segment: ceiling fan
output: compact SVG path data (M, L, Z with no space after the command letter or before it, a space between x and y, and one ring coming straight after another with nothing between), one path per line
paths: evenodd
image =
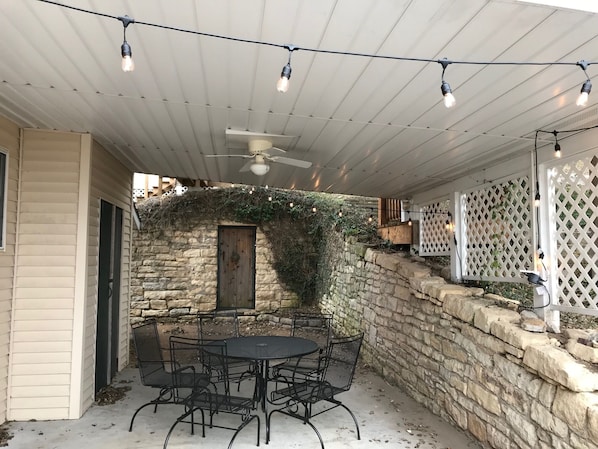
M270 140L258 138L248 140L248 146L249 154L213 155L206 155L206 157L238 157L250 159L239 171L242 172L250 171L256 175L262 176L269 172L270 167L267 162L272 162L284 164L300 168L308 168L312 166L312 162L281 156L274 153L286 153L285 150L273 146Z

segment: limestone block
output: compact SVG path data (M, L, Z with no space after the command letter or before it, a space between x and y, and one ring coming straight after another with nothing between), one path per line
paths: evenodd
M537 437L536 426L523 415L517 412L510 407L505 407L504 412L507 423L509 424L515 434L520 437L523 442L530 447L534 447L538 439Z
M168 315L168 311L167 309L157 310L151 309L153 310L143 310L141 315L145 318L152 318L167 317Z
M167 303L167 301L159 299L155 299L157 300L150 300L150 308L154 310L165 310L168 308Z
M574 359L569 353L562 349L549 345L543 345L541 346L528 346L523 357L523 364L538 372L543 377L554 381L574 392L589 392L598 390L598 372L592 371L583 364Z
M584 344L578 342L577 339L569 339L566 345L566 349L576 358L590 363L598 364L598 348L591 347Z
M481 308L476 311L474 317L474 326L489 334L490 332L491 324L497 321L518 322L520 318L519 313L499 307L487 307L485 308Z
M395 255L391 254L380 253L376 255L375 263L385 269L395 272L397 271L397 267L399 260Z
M525 350L530 345L545 345L549 344L549 337L545 334L531 333L524 330L516 323L505 321L493 321L490 327L491 334L511 345L517 348Z
M170 290L150 291L146 290L144 293L144 300L162 300L179 298L187 293L180 291L174 290Z
M469 380L467 390L467 396L472 399L480 405L487 411L495 415L500 415L501 411L501 406L498 397L483 387Z
M473 299L459 293L451 293L444 296L443 309L444 312L465 322L472 323L474 318L475 312L479 309L488 306L491 302L478 299Z
M460 405L453 401L448 398L445 402L446 411L453 420L455 421L456 425L462 429L467 429L468 427L467 415L467 411L463 409Z
M511 449L511 441L505 434L501 432L494 426L488 426L487 439L488 442L493 449Z
M474 413L468 413L468 426L467 428L471 434L475 436L478 440L483 443L487 441L487 436L486 423L482 420Z
M422 293L426 294L426 290L430 291L430 286L433 285L437 286L446 284L445 280L440 277L422 277L418 278L412 277L409 280L410 291L420 298Z
M169 315L172 317L177 317L187 315L190 313L190 308L170 308L169 311Z
M172 300L168 300L167 303L169 308L183 308L190 309L194 305L192 300L188 299L174 299Z
M580 433L584 437L588 435L590 429L589 422L590 408L598 406L598 394L592 393L576 393L560 387L557 391L554 402L552 406L552 411L555 416L568 424L570 428Z
M469 289L465 287L454 284L446 283L440 286L440 285L432 287L432 290L429 295L441 301L444 301L447 295L457 295L465 297L471 294Z
M130 306L131 310L140 309L149 309L150 307L150 302L148 301L141 301L137 300L139 301L131 301L131 305Z
M566 423L552 414L549 409L541 405L540 403L531 401L530 418L542 428L562 439L566 438L568 434L568 427Z

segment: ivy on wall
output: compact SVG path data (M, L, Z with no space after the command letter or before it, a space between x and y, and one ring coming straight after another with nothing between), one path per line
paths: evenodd
M319 285L325 281L321 265L325 263L325 248L329 242L351 238L376 245L382 243L376 233L376 220L369 220L371 212L365 207L356 207L343 196L337 195L260 187L237 186L235 187L190 191L180 196L168 196L160 198L152 198L136 204L143 230L157 231L175 226L181 229L191 228L197 222L226 220L259 226L271 245L273 257L273 266L281 283L296 294L305 305L315 301ZM375 207L375 199L369 199L370 205Z

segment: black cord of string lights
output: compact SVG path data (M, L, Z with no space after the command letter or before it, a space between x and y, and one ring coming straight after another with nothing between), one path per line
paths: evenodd
M130 23L197 35L207 37L252 44L282 48L292 52L301 50L307 52L348 56L365 57L375 59L383 59L416 62L430 62L444 64L478 65L525 66L552 66L556 65L567 66L581 66L585 69L589 66L598 62L581 61L575 62L542 62L522 61L518 62L514 61L474 61L425 58L408 57L352 52L325 49L321 49L257 40L247 39L192 30L185 29L171 26L140 21L134 19L127 16L116 16L89 10L73 6L50 0L36 0L36 1L84 13L117 20L128 24Z

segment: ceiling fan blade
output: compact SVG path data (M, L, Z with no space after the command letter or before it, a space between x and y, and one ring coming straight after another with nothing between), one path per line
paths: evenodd
M241 154L229 154L231 155L218 154L210 155L212 154L208 155L206 155L204 156L209 158L212 157L237 157L248 158L252 158L254 157L253 155Z
M274 162L280 163L297 167L302 168L308 168L312 166L312 163L308 161L301 160L280 156L272 156L268 158L268 159Z
M284 153L288 152L287 151L283 149L273 146L272 147L266 150L266 152L271 151L271 150L278 151Z

